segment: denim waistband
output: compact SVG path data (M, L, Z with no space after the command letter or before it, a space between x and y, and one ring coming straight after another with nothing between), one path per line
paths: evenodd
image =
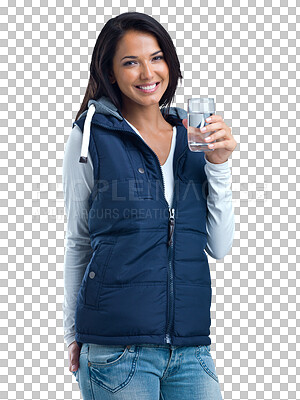
M158 348L174 350L179 348L190 347L198 347L201 345L197 346L187 346L177 345L179 346L168 344L154 344L144 343L146 344L141 343L143 344L138 344L128 345L129 351L135 351L136 346L137 347ZM84 343L86 344L83 344L83 351L88 347L88 343ZM106 345L102 345L100 346L104 346Z

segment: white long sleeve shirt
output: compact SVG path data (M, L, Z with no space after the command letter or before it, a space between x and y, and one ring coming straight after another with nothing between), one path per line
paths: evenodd
M63 185L65 208L67 219L67 226L65 238L64 279L64 292L63 315L64 337L65 344L69 346L75 339L75 316L77 296L86 268L90 260L93 251L91 247L88 226L88 217L89 209L88 200L94 185L93 168L91 158L89 153L87 164L77 162L80 156L82 139L82 132L76 124L71 132L66 145L63 162ZM205 170L208 182L208 188L207 205L208 209L206 225L207 231L207 245L205 249L210 256L216 259L222 259L231 250L235 229L234 211L232 203L231 180L231 174L229 164L229 160L221 164L214 164L205 159L206 161ZM172 142L169 155L165 163L161 165L165 187L165 196L167 201L171 206L174 189L173 158L176 140L176 126L174 126ZM129 125L142 137L136 128L126 120Z

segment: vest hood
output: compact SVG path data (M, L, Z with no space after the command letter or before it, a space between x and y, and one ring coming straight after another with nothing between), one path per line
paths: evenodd
M85 117L83 132L83 136L81 150L81 154L79 162L83 163L87 163L87 158L90 139L90 128L92 119L95 114L100 114L108 116L112 116L116 118L120 121L123 121L124 119L120 112L117 108L107 96L102 96L96 100L92 99L88 101L88 109L83 112L79 117L77 121ZM170 107L168 115L173 116L181 120L187 117L187 113L184 109L177 107ZM164 114L165 116L167 108L161 108L160 110L163 116ZM72 127L74 127L76 121L74 121Z

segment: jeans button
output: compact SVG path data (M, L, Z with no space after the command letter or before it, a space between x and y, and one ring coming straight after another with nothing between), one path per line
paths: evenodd
M89 277L92 279L95 277L95 273L96 272L92 271L89 273Z
M143 168L138 168L138 170L140 173L144 173L145 172Z

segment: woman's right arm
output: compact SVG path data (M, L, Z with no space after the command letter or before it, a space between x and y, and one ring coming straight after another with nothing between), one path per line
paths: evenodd
M75 125L71 132L65 147L62 171L62 175L64 198L65 210L67 218L67 225L65 239L64 272L64 301L62 306L63 312L64 340L68 348L71 343L75 341L75 314L77 297L84 273L92 255L92 251L88 227L88 217L89 209L88 200L94 184L93 167L89 153L87 165L79 162L82 138L82 133L79 127Z

